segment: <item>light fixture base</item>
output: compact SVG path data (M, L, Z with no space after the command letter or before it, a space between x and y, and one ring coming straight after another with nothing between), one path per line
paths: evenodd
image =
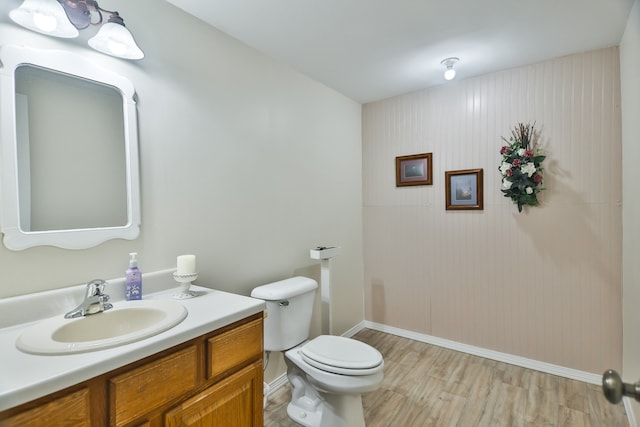
M448 57L450 58L443 59L440 63L448 68L451 68L455 63L459 61L459 58L457 57Z

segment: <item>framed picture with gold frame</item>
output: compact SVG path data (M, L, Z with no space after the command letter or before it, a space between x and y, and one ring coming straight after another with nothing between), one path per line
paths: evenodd
M483 210L483 169L466 169L468 170L445 171L446 200L446 210Z
M432 185L432 152L412 155L396 157L396 187L408 186Z

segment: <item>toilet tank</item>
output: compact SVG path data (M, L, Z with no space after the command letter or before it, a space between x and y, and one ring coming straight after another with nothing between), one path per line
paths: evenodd
M304 277L294 277L254 288L250 296L266 301L266 317L264 321L264 347L266 351L283 351L291 348L308 339L316 289L318 285L315 280Z

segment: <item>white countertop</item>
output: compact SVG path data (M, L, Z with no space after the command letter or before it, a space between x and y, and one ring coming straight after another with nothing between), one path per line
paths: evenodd
M0 300L0 412L105 373L222 327L262 311L265 303L261 300L198 286L192 286L200 295L191 299L177 300L172 297L178 286L171 276L173 269L160 272L143 275L143 300L168 299L182 303L188 309L188 315L181 323L162 333L133 343L107 349L71 355L34 355L21 352L15 345L16 340L24 328L45 318L61 315L74 308L82 300L84 285L42 293ZM122 291L122 279L109 280L105 293L109 294L114 305L127 303L119 295Z

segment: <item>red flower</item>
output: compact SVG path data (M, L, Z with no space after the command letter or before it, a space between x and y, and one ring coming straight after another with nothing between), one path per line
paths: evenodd
M532 150L526 150L524 156L528 158L533 157L534 155L534 151Z
M506 172L506 176L510 177L511 175L512 177L512 169L508 169Z
M514 159L516 160L513 160L512 165L514 167L518 167L522 165L522 160L518 159Z
M542 175L535 173L532 178L535 183L539 183L542 182L543 178Z
M503 146L500 150L500 154L503 155L506 153L509 148L509 146Z

